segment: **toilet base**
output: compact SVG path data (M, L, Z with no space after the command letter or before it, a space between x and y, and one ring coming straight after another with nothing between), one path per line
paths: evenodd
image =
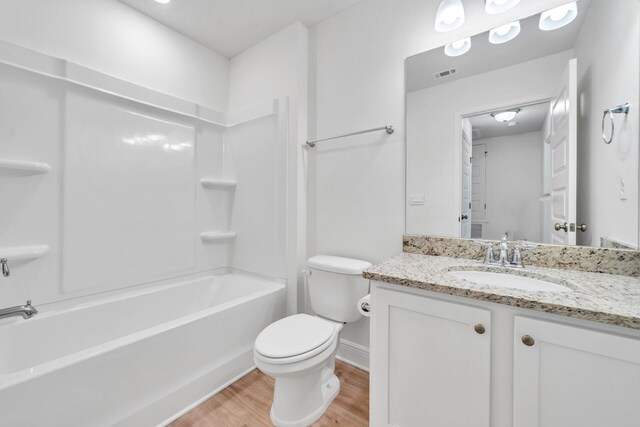
M340 382L338 378L335 374L331 374L328 380L321 385L322 402L317 408L307 415L297 420L284 420L278 417L274 410L274 407L272 406L270 415L271 419L275 426L280 427L306 427L321 418L331 403L339 393L340 389Z

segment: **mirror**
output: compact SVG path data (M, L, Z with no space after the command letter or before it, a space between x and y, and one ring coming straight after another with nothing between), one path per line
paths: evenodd
M640 109L640 2L633 0L580 0L573 11L569 7L552 15L552 20L542 21L540 13L510 25L413 56L406 60L406 94L407 128L406 233L497 240L507 231L511 240L528 240L541 243L639 249L639 214L638 184ZM560 28L541 30L545 25L564 22L573 12L577 12L574 19Z

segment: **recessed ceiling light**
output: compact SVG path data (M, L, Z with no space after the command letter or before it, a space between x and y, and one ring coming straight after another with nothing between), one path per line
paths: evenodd
M485 9L486 13L491 14L496 14L504 12L512 8L518 4L520 0L485 0Z
M541 14L539 24L539 28L544 31L551 31L565 26L572 22L577 17L577 3L575 1L546 11Z
M470 50L471 44L471 38L467 36L467 38L450 43L445 46L444 51L447 56L453 57L460 56L466 53Z
M519 112L521 108L517 108L515 109L498 112L493 113L489 114L497 121L500 122L505 123L509 122L514 119Z
M465 18L463 5L461 0L442 0L437 11L435 25L434 27L436 31L441 32L451 31L460 27L464 22Z
M154 0L158 3L163 4L168 4L171 0Z
M490 30L489 39L490 43L495 44L502 44L514 39L521 31L520 21L515 21L513 22Z

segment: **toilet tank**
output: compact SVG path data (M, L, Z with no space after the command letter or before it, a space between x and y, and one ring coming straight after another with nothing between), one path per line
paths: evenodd
M310 301L313 311L320 316L336 321L345 323L357 321L362 317L357 308L357 301L369 293L369 280L362 277L362 271L372 266L370 262L333 256L321 255L308 259L307 266L310 272L308 283Z

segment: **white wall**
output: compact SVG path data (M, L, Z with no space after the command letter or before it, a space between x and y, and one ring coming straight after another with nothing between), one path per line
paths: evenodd
M486 162L486 195L487 208L486 223L483 223L483 233L482 238L499 240L506 230L511 241L524 239L540 243L542 236L542 204L540 200L542 193L542 177L543 145L542 132L531 132L522 134L474 140L473 144L485 144L487 153Z
M104 73L221 111L227 111L229 63L227 59L190 39L162 25L156 21L115 0L23 0L17 1L1 0L0 5L0 39L20 45L100 71Z
M446 236L459 236L457 189L455 184L460 182L456 176L460 160L454 153L455 122L461 114L468 114L486 111L489 104L494 109L516 105L521 100L537 101L551 98L559 83L562 72L572 55L571 50L557 54L425 89L407 94L407 194L425 194L425 204L421 206L407 206L407 233Z
M288 283L297 285L288 287L288 311L295 314L298 304L298 288L302 281L301 271L306 257L305 245L306 231L306 201L304 181L304 167L300 145L306 140L307 126L308 54L308 35L306 27L299 22L291 25L231 59L230 70L230 93L229 106L231 111L250 106L274 98L289 97L289 143L287 167L288 184L287 203L287 223Z
M618 0L614 2L593 1L580 33L574 50L578 59L579 100L578 141L578 224L585 223L589 227L587 233L578 233L578 243L600 247L600 237L606 237L638 248L638 174L640 115L640 84L638 80L640 59L638 44L640 37L640 2L633 0ZM631 106L628 118L621 115L616 116L616 135L611 145L605 145L601 136L601 122L603 110L628 101ZM627 200L620 200L620 177L626 177Z
M406 57L532 14L566 2L562 0L542 0L521 3L510 11L500 15L467 15L467 23L458 30L448 33L434 33L433 24L439 2L435 0L366 0L317 25L310 31L310 118L309 129L310 137L320 137L389 124L396 125L395 135L375 134L325 144L309 157L308 250L310 255L321 253L346 256L374 261L380 261L401 251L404 228L405 128L404 61ZM361 321L344 329L341 337L368 346L368 321ZM473 6L481 9L481 1Z

